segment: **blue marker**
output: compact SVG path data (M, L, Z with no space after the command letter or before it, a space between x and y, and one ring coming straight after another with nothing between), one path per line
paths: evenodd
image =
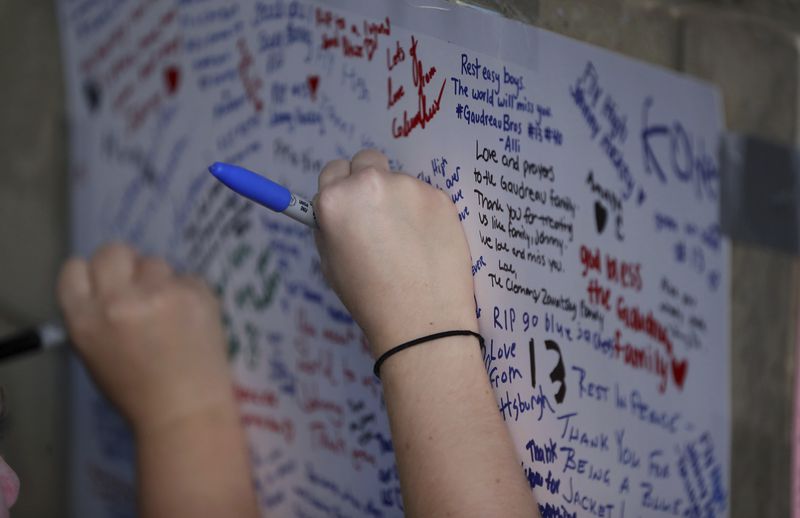
M308 201L292 193L284 187L260 175L242 167L222 162L216 162L209 167L209 171L220 181L234 191L274 211L283 213L292 218L312 228L318 227L312 204Z

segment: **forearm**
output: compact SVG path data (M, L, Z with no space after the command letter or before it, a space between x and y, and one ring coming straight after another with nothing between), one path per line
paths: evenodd
M392 356L382 367L382 376L407 516L523 516L527 518L538 515L532 493L526 483L508 431L501 418L482 361L477 341L470 337L452 337L420 345Z
M258 512L243 432L235 405L232 401L213 410L186 415L168 426L160 426L154 429L136 430L140 516L147 518L169 518L178 516L207 517L231 516L253 518L258 516Z
M319 229L315 234L324 275L366 335L374 358L378 358L392 347L423 335L450 330L477 330L469 246L460 223L456 206L446 193L409 176L391 173L388 158L376 150L363 150L350 161L333 161L320 173L318 194L314 203ZM508 432L501 419L482 362L479 348L474 338L450 337L412 347L388 358L381 371L406 512L410 516L536 516L535 503L525 481Z

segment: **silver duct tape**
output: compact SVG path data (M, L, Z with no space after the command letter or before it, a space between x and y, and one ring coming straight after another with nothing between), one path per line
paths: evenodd
M727 133L722 139L720 147L721 223L722 232L733 239L797 254L800 252L800 150L752 137Z

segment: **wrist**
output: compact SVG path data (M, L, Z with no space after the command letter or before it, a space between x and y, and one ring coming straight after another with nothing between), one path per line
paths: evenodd
M466 330L478 333L479 327L475 313L471 311L437 318L425 318L412 322L408 320L397 319L388 325L381 326L366 335L375 360L386 352L400 345L416 339L437 333L455 330ZM422 344L417 347L435 344Z
M231 426L231 424L239 425L239 414L232 393L229 388L225 393L219 393L216 397L196 400L180 405L150 405L151 411L134 419L132 425L137 441L150 440L161 437L166 434L175 435L200 427L205 429Z
M478 333L472 330L458 329L439 332L417 338L403 343L388 350L378 357L374 365L373 371L375 376L380 378L380 368L385 361L393 356L413 347L448 338L460 336L465 337L471 337L476 339L482 351L486 348L483 337Z
M465 372L471 372L469 378L475 381L475 375L485 374L480 343L476 336L449 336L421 343L390 355L380 367L380 376L386 390L391 390L399 385L416 384L420 382L427 384L433 381L449 384L454 380L462 378Z

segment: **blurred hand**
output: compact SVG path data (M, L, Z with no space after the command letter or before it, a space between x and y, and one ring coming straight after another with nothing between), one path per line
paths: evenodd
M319 189L314 205L320 229L315 236L326 278L365 333L373 353L376 357L395 345L431 333L455 329L478 330L474 307L471 260L467 242L454 205L446 193L407 175L391 173L387 157L374 150L364 150L355 155L351 162L337 160L326 165L319 177Z
M218 306L214 296L200 279L175 275L164 260L138 256L128 245L112 244L101 248L89 262L74 258L64 264L59 279L58 296L73 343L99 387L129 420L137 433L167 425L200 412L213 411L218 405L232 405L231 382L224 350L224 341Z

